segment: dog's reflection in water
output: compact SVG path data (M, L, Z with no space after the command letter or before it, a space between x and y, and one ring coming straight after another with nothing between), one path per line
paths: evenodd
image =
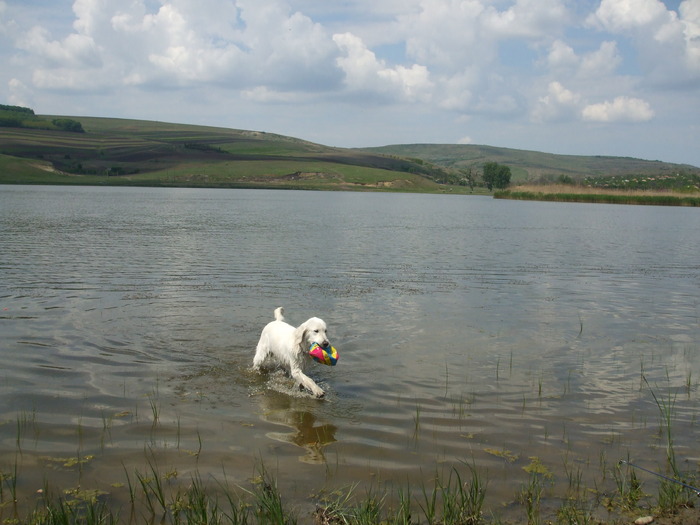
M293 407L291 398L285 403L276 398L274 403L264 403L263 418L269 422L284 425L293 429L293 432L270 432L265 435L275 440L296 445L304 449L306 453L298 459L310 463L325 463L325 457L323 453L323 447L336 441L335 434L337 430L336 426L319 422L317 417L310 412Z

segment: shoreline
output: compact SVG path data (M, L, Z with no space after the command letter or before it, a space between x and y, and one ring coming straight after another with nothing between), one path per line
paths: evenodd
M576 186L556 185L545 185L539 186L530 185L526 186L516 186L505 190L495 191L493 195L495 199L526 200L557 202L620 204L670 206L700 207L700 193L684 193L668 191L651 191L639 190L635 191L615 190L607 190Z

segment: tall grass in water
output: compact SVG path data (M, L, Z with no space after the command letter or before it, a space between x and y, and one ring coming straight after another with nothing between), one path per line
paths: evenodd
M422 496L412 499L409 485L392 492L382 489L371 488L364 494L355 494L358 485L336 491L329 497L315 496L316 510L302 517L285 503L275 480L262 465L248 488L212 481L207 484L195 473L186 485L171 485L162 481L165 477L152 462L145 473L138 473L136 484L130 479L131 504L115 510L107 495L98 491L67 491L54 496L46 485L35 510L25 518L15 513L10 516L0 508L0 524L47 525L59 524L110 525L120 523L157 523L165 525L223 524L238 525L293 525L297 523L311 523L315 525L448 525L480 525L500 523L499 518L483 516L486 484L481 474L469 465L469 475L465 480L464 472L453 467L447 475L437 475L431 488L422 485ZM593 517L600 502L587 499L590 489L581 491L573 471L569 483L571 491L556 514L555 522L540 512L546 476L533 470L517 496L524 511L528 525L555 523L559 525L591 525L604 523ZM634 510L634 496L630 493L628 510ZM634 481L627 472L622 477ZM609 523L621 523L616 518Z
M658 396L644 375L642 376L659 410L660 418L660 434L665 437L666 445L666 467L669 477L662 477L658 491L658 505L660 509L665 510L675 509L681 506L692 504L690 491L678 467L675 452L672 425L675 415L677 392L673 392L670 383L670 379L667 371L668 393L666 398Z
M520 503L524 505L526 513L528 525L538 525L541 523L540 508L540 504L543 491L542 476L536 472L532 471L530 475L528 483L522 487L519 497Z
M202 478L196 470L189 479L178 475L176 470L160 471L156 452L147 445L144 466L131 470L124 466L125 483L112 494L81 489L51 493L47 481L41 495L30 494L28 498L19 493L28 485L22 478L22 450L31 418L26 415L18 419L15 466L0 464L0 525L13 523L30 525L62 523L68 524L157 523L172 525L204 523L253 524L279 524L312 523L316 525L354 524L411 525L471 525L500 523L497 518L484 513L486 494L485 476L472 464L450 466L436 473L432 481L388 491L381 485L357 495L357 486L337 491L329 498L314 496L306 503L316 505L316 512L303 514L284 499L273 476L260 464L250 482L229 486L214 479ZM549 487L550 479L535 463L524 469L530 476L511 495L519 504L505 512L520 513L521 520L533 524L547 523L587 525L599 524L601 512L615 512L610 522L616 522L617 516L647 505L650 496L642 494L639 480L631 469L610 469L604 451L599 454L599 475L585 487L584 473L590 469L565 461L563 487ZM666 472L675 479L682 479L675 452L672 428L676 417L676 390L669 387L668 391L649 386L642 366L642 384L649 387L661 416L659 431L666 442L666 453L662 458L668 465ZM664 481L659 488L658 505L661 510L672 510L692 499L692 491L670 481ZM557 488L565 492L558 509L541 505L546 488L549 502L558 497ZM417 401L414 422L416 436L420 434L423 409ZM162 419L157 403L149 400L155 419ZM198 458L202 448L202 439L198 431L199 450L187 451ZM542 379L533 387L538 396L542 395ZM79 468L86 455L70 460ZM464 402L461 398L455 412L462 415ZM617 491L612 501L604 496L616 487ZM563 442L568 443L568 428L564 425ZM517 466L506 475L516 475L521 470ZM103 430L109 427L109 421L103 417ZM612 472L612 479L607 480L605 475ZM81 476L78 484L86 484Z
M261 463L259 476L255 481L252 493L256 506L256 513L259 519L259 523L266 523L284 525L297 523L297 519L294 515L287 512L282 503L282 498L277 486L276 480L270 475Z
M468 465L471 476L471 481L462 483L462 478L455 467L451 470L446 483L438 476L435 480L435 485L430 493L423 485L423 502L420 506L428 523L453 523L465 525L470 525L481 523L486 492L486 484L474 467Z
M627 462L619 462L613 471L613 477L617 490L618 501L622 508L627 510L631 510L635 508L642 497L644 496L639 479L638 479L634 470ZM622 468L624 463L625 469Z
M659 410L660 416L660 433L666 436L666 450L667 466L671 471L674 476L679 476L675 455L675 451L673 443L672 423L674 415L675 405L677 396L671 392L670 384L668 390L668 399L658 397L649 383L646 376L642 376L644 381L648 387L653 398ZM669 383L671 382L667 374L667 379Z
M665 192L612 190L605 190L593 188L556 185L547 185L543 186L521 186L494 192L494 198L521 200L530 200L564 202L586 202L616 204L658 205L667 206L688 206L695 207L700 206L700 197L696 195L689 195Z

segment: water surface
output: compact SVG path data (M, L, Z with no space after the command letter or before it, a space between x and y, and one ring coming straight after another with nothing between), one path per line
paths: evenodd
M114 488L131 468L144 469L145 457L185 481L192 473L245 485L261 460L278 475L280 488L303 509L313 491L355 483L428 483L438 470L468 464L476 466L489 479L489 499L510 502L529 475L522 469L536 456L561 480L565 466L578 465L589 479L597 479L627 456L652 469L662 469L665 453L651 387L660 396L673 396L677 456L692 470L698 463L697 384L700 377L700 214L687 208L520 202L471 196L182 189L92 188L5 186L0 188L0 315L2 374L0 393L0 470L7 473L18 465L21 490L30 495L47 480L59 486L96 486L118 501L127 501L126 489ZM297 393L282 374L256 374L249 369L259 333L277 306L284 306L290 322L299 323L314 314L325 319L340 357L338 367L313 367L311 374L329 394L322 402ZM59 459L90 457L78 469Z

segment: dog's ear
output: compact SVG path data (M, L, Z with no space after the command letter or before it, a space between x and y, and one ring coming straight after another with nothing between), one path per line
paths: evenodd
M306 322L296 328L294 332L294 347L298 349L298 351L302 353L306 350L305 345L306 334L307 330L307 326Z

